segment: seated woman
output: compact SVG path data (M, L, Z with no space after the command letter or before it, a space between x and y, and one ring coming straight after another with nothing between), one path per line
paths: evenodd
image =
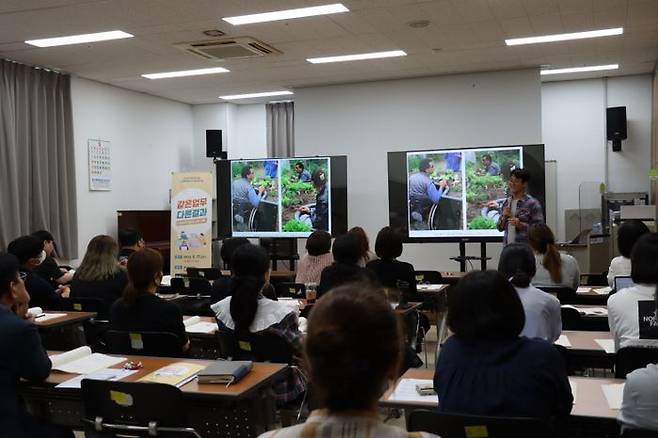
M32 235L42 241L43 241L44 249L46 256L42 263L34 269L34 272L41 277L55 286L62 284L68 284L72 279L75 272L76 271L63 268L60 267L55 259L56 251L56 245L54 241L54 238L51 233L45 230L41 230L33 233Z
M238 339L246 337L250 334L275 334L285 339L293 350L294 356L299 357L301 352L301 341L302 335L299 329L299 323L297 314L290 306L278 301L274 301L264 297L261 292L269 282L269 260L266 252L262 247L250 244L245 244L236 249L231 259L234 276L231 281L231 291L230 296L212 305L211 308L216 315L220 329L234 333ZM277 402L283 404L297 399L305 390L305 385L303 380L296 370L290 373L290 378L275 387L276 398Z
M120 298L128 282L128 278L124 269L118 263L118 246L112 237L105 235L98 235L89 242L86 252L81 264L75 274L70 287L70 298L97 298L102 300L104 305L104 311L100 318L106 318L110 308L115 301Z
M446 412L492 416L548 418L567 416L571 410L573 399L563 360L553 345L541 339L531 339L519 336L525 325L524 309L517 292L504 276L494 271L476 271L465 276L448 296L447 325L454 334L448 338L441 349L434 378L434 385L440 401L439 410Z
M365 284L353 284L339 287L331 291L316 304L310 319L305 351L312 387L324 409L313 411L305 423L265 433L260 438L318 438L322 437L387 438L422 437L427 438L435 436L425 433L409 433L396 427L384 424L379 417L378 401L388 386L394 383L398 376L402 342L397 317L385 300L382 293Z
M370 261L366 266L368 270L372 271L381 285L387 288L396 288L407 292L408 296L414 296L417 292L414 267L408 263L396 260L402 254L403 246L402 237L390 227L381 228L376 239L375 248L376 254L379 259Z
M335 238L332 250L334 263L323 270L317 290L318 297L325 293L331 289L340 285L353 282L376 281L374 274L370 271L358 265L361 254L359 239L352 234L348 233Z
M609 296L607 303L608 309L608 321L611 332L614 338L616 350L633 343L640 338L640 329L639 316L640 302L651 302L655 299L656 289L658 282L658 233L648 233L640 237L634 246L631 255L631 278L635 285L617 292ZM647 343L654 344L658 341L646 341Z
M610 287L614 287L614 280L616 276L627 276L631 275L631 256L632 248L640 237L649 232L648 227L640 220L635 219L624 221L618 230L617 239L617 244L620 255L611 260L607 276L607 280Z
M297 268L295 282L304 284L311 283L319 283L322 271L326 267L333 263L333 256L331 253L331 236L328 232L319 230L314 232L307 238L306 245L307 254L302 257L299 262Z
M532 284L537 287L567 287L576 290L580 283L580 271L576 259L570 255L559 252L555 243L555 239L552 231L546 224L535 224L530 227L528 238L529 243L535 254L536 258L536 273L532 280Z
M553 343L559 338L562 329L561 316L561 308L559 300L551 294L542 291L531 285L530 280L536 273L536 263L533 251L525 244L510 244L503 248L499 263L498 270L504 277L508 278L517 291L525 312L525 324L520 335L530 338L540 338Z
M354 235L358 239L359 243L359 249L360 255L358 263L359 267L365 267L367 263L378 258L370 249L368 236L365 231L362 227L357 226L350 229L347 233Z
M123 292L123 296L112 305L110 313L110 326L111 330L147 332L167 332L176 335L179 339L182 351L189 350L189 341L185 329L181 312L178 305L155 296L162 279L163 258L157 250L146 248L135 252L128 258L127 267L129 283Z

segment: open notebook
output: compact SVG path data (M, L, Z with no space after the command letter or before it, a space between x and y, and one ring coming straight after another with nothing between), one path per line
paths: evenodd
M50 356L52 364L52 369L70 373L87 374L115 365L127 360L125 357L115 357L106 355L99 353L93 353L89 347L83 346L67 352Z
M218 329L218 324L211 322L207 322L201 321L200 316L194 316L188 318L184 320L185 329L187 333L215 333Z

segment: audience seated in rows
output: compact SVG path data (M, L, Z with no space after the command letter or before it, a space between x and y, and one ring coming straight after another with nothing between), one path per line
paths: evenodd
M658 233L646 233L640 237L633 247L631 254L631 277L635 285L612 294L607 300L609 326L614 338L616 350L632 343L639 339L640 334L639 315L639 301L653 301L655 297L656 286L658 282Z
M68 284L72 279L75 271L60 267L55 259L56 253L56 244L52 235L49 231L42 230L32 233L32 235L43 242L46 257L42 263L34 269L34 272L49 282L54 286L61 284Z
M110 329L121 331L152 332L167 332L175 335L179 338L183 352L189 349L189 342L184 326L182 313L177 305L156 296L156 292L162 280L163 259L159 251L147 248L133 252L127 261L128 285L123 292L123 296L112 305L110 313Z
M641 220L634 219L624 221L619 228L617 234L617 244L620 255L612 259L608 270L607 279L609 286L614 288L614 280L616 276L627 276L631 275L631 255L633 247L639 238L643 235L650 232L648 228Z
M299 323L297 314L291 306L278 301L274 301L263 296L262 291L265 286L269 284L269 259L266 252L262 247L250 244L238 246L231 258L231 264L234 274L231 281L229 296L210 306L217 318L220 329L232 333L239 339L246 337L251 333L269 333L277 335L286 340L296 353L300 357L301 349L302 335L299 329ZM276 400L281 404L287 403L297 399L305 391L305 385L300 375L296 372L292 372L289 379L275 386Z
M396 260L402 254L403 248L402 236L390 227L384 227L378 233L375 244L375 249L378 259L370 261L366 266L367 269L373 272L380 285L386 288L398 289L402 291L406 291L408 296L414 296L417 291L414 267L408 263Z
M367 263L371 261L376 259L377 257L370 249L369 243L369 239L366 232L362 227L357 226L350 229L348 233L356 237L359 243L359 259L357 264L361 267L365 267Z
M76 272L70 287L70 298L97 298L103 301L105 313L108 313L110 308L115 301L120 298L128 282L128 277L124 269L117 260L118 252L118 246L112 237L105 235L100 235L94 237L89 243L82 262Z
M467 274L448 295L448 307L447 322L449 328L454 334L448 338L441 349L436 368L434 383L440 401L439 411L475 415L533 417L547 420L553 417L564 417L571 411L573 398L564 363L559 353L553 345L542 339L531 339L519 336L525 325L524 309L518 293L505 277L494 271L478 271Z
M331 289L346 283L369 281L377 281L371 271L364 269L358 265L361 253L359 239L352 234L348 233L336 238L332 248L334 263L323 270L317 290L318 297L325 293Z
M70 292L69 287L60 285L56 288L47 281L38 275L34 273L34 269L41 264L46 257L43 241L33 236L22 236L9 243L7 251L17 257L20 265L20 270L25 276L25 286L30 296L29 307L40 307L46 310L60 310L64 308L65 304L63 298L67 298Z
M311 315L305 345L306 362L309 369L312 387L324 409L313 411L305 423L264 433L260 438L305 438L336 437L340 436L390 438L417 437L429 438L435 436L425 433L409 433L394 426L385 425L379 418L378 401L387 387L395 383L402 355L402 336L399 329L397 317L385 300L382 293L365 284L349 284L334 289L317 302Z
M580 283L580 272L577 261L570 255L558 251L553 233L547 225L543 224L535 224L530 227L528 238L536 257L536 274L532 280L532 284L537 287L566 287L576 290Z
M50 374L51 362L43 348L38 330L27 313L30 298L19 270L19 261L13 254L1 254L0 260L0 435L13 438L52 437L72 436L72 432L40 423L29 415L19 401L18 388L20 379L38 382L45 380Z
M316 230L307 238L306 245L307 254L300 259L297 268L295 282L305 284L312 283L319 284L322 271L325 267L330 266L333 262L333 256L331 253L331 236L328 232L320 230Z
M531 280L534 276L536 271L536 260L532 251L526 244L508 244L502 251L498 267L498 271L513 284L522 303L525 315L525 323L520 335L530 338L540 338L553 343L559 338L562 329L560 301L554 296L538 289L531 284Z
M145 247L145 243L140 233L135 229L131 228L119 229L118 236L120 248L118 255L118 259L121 265L126 266L129 256L136 251Z

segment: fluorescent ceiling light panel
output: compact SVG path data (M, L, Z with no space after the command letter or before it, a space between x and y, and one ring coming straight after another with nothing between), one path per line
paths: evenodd
M140 76L150 79L161 79L194 76L213 74L220 73L226 73L230 71L226 68L220 67L214 67L212 68L206 68L200 69L179 71L156 73L147 74L143 74Z
M255 93L242 94L234 95L220 96L218 97L224 100L234 100L243 99L265 97L274 96L291 95L295 93L285 90L283 91L275 91Z
M129 38L135 37L134 35L118 30L104 32L67 36L41 39L29 40L25 41L27 44L39 47L50 47L95 42Z
M308 58L307 61L314 64L340 62L375 59L395 57L406 56L406 52L399 50L392 51L376 52L368 53L347 55L313 58Z
M543 43L563 41L584 39L619 35L623 35L623 27L618 28L614 28L572 33L556 34L532 37L506 39L505 43L509 46Z
M221 18L225 21L233 25L238 25L258 23L285 20L299 18L337 13L346 12L350 10L340 3L309 7L277 11L255 14Z
M569 68L553 69L541 70L540 73L542 75L550 75L561 74L574 73L591 72L598 71L615 70L619 68L619 64L609 64L611 65L606 65L590 66Z

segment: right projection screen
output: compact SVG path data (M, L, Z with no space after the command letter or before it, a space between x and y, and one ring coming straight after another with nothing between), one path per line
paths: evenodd
M388 152L389 201L389 219L391 226L401 231L408 242L437 241L458 241L466 239L476 241L501 241L503 236L496 228L503 202L509 197L508 182L511 171L517 168L525 168L530 174L528 193L539 200L543 208L545 198L544 145L510 145L461 148L439 148L428 150Z

